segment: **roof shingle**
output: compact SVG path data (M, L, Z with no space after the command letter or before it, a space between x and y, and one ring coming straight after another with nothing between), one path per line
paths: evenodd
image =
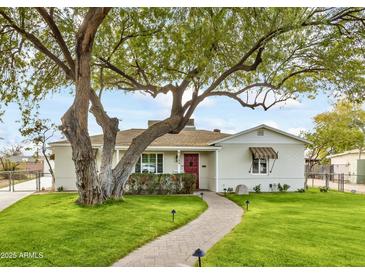
M208 146L212 142L230 136L231 134L216 132L205 130L183 130L177 134L166 134L158 138L151 143L150 146L184 146L188 147L190 146L194 147L195 146ZM140 134L146 129L129 129L127 130L119 131L117 135L116 142L116 146L129 146L134 138ZM90 137L93 145L103 145L103 135L95 135ZM69 142L66 140L50 143L50 145L65 144Z

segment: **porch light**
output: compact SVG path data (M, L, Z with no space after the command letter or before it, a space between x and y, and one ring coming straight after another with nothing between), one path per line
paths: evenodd
M205 256L205 252L199 248L197 249L196 249L192 255L194 257L198 257L198 266L201 267L201 257Z
M248 209L250 202L251 201L247 200L245 201L246 207L247 212L248 210Z
M174 215L176 214L176 210L174 209L171 211L172 215L172 220L174 223Z

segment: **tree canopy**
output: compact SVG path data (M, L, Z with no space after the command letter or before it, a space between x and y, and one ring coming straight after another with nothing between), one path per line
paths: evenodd
M121 196L126 182L139 156L153 140L167 133L177 134L182 130L198 105L209 96L226 96L236 101L244 107L268 109L277 103L305 94L313 97L320 91L339 93L360 100L364 89L365 9L361 8L0 8L0 96L3 103L19 102L26 123L38 103L49 92L65 92L63 87L74 87L74 102L62 118L62 129L72 147L79 191L82 203L100 203L106 198ZM126 92L141 92L155 97L159 94L172 93L171 113L166 119L151 126L135 138L116 167L112 168L112 158L119 121L109 116L101 101L102 94L111 90ZM103 130L104 137L100 173L96 173L96 164L88 132L88 110L92 113ZM189 94L190 98L183 102L183 94Z
M353 149L360 149L360 152L364 146L365 136L365 112L360 104L353 103L346 100L341 100L335 104L331 111L320 113L313 118L314 122L314 131L305 133L305 137L313 143L309 147L310 151L309 152L310 158L325 161L325 157L331 154L341 153L342 152Z
M314 95L320 90L335 91L352 94L361 94L365 85L364 71L364 10L355 8L114 8L104 20L97 34L93 51L93 89L139 90L155 96L159 93L172 92L172 87L186 79L191 79L189 86L199 92L200 100L207 96L229 96L244 106L268 108L273 102L297 97L301 91ZM73 84L69 76L75 55L75 39L76 31L88 9L82 8L53 8L48 12L27 8L2 8L0 17L1 85L1 96L3 103L19 99L28 102L27 106L51 92ZM57 31L52 31L52 22L56 25L64 41L62 46L57 42Z

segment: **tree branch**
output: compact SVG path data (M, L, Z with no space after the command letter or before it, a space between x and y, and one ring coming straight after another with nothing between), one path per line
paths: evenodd
M72 73L75 74L75 63L69 50L66 44L60 31L52 17L47 11L46 8L38 7L40 8L36 8L39 13L43 18L51 30L57 43L58 43L68 64L68 65L71 69Z
M73 78L73 74L71 69L55 55L43 45L43 44L37 37L30 33L26 31L22 28L17 25L16 24L3 10L0 10L0 15L9 23L12 28L20 34L25 36L34 46L34 47L47 56L59 66L65 73L67 77L71 79Z

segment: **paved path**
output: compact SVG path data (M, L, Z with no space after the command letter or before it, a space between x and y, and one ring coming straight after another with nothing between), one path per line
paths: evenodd
M191 256L195 249L200 248L206 251L211 247L241 221L243 210L233 202L212 192L204 192L204 199L208 204L208 209L196 219L184 226L167 234L160 237L129 254L114 264L113 266L137 266L141 267L146 266L152 267L157 266L194 266L196 259Z
M6 208L13 204L19 200L25 198L25 197L30 195L36 191L36 186L35 179L21 183L17 184L14 186L15 192L12 192L8 191L8 187L1 188L0 191L0 211L1 211ZM41 188L45 188L46 189L51 187L52 183L52 179L49 177L42 177L41 180Z

